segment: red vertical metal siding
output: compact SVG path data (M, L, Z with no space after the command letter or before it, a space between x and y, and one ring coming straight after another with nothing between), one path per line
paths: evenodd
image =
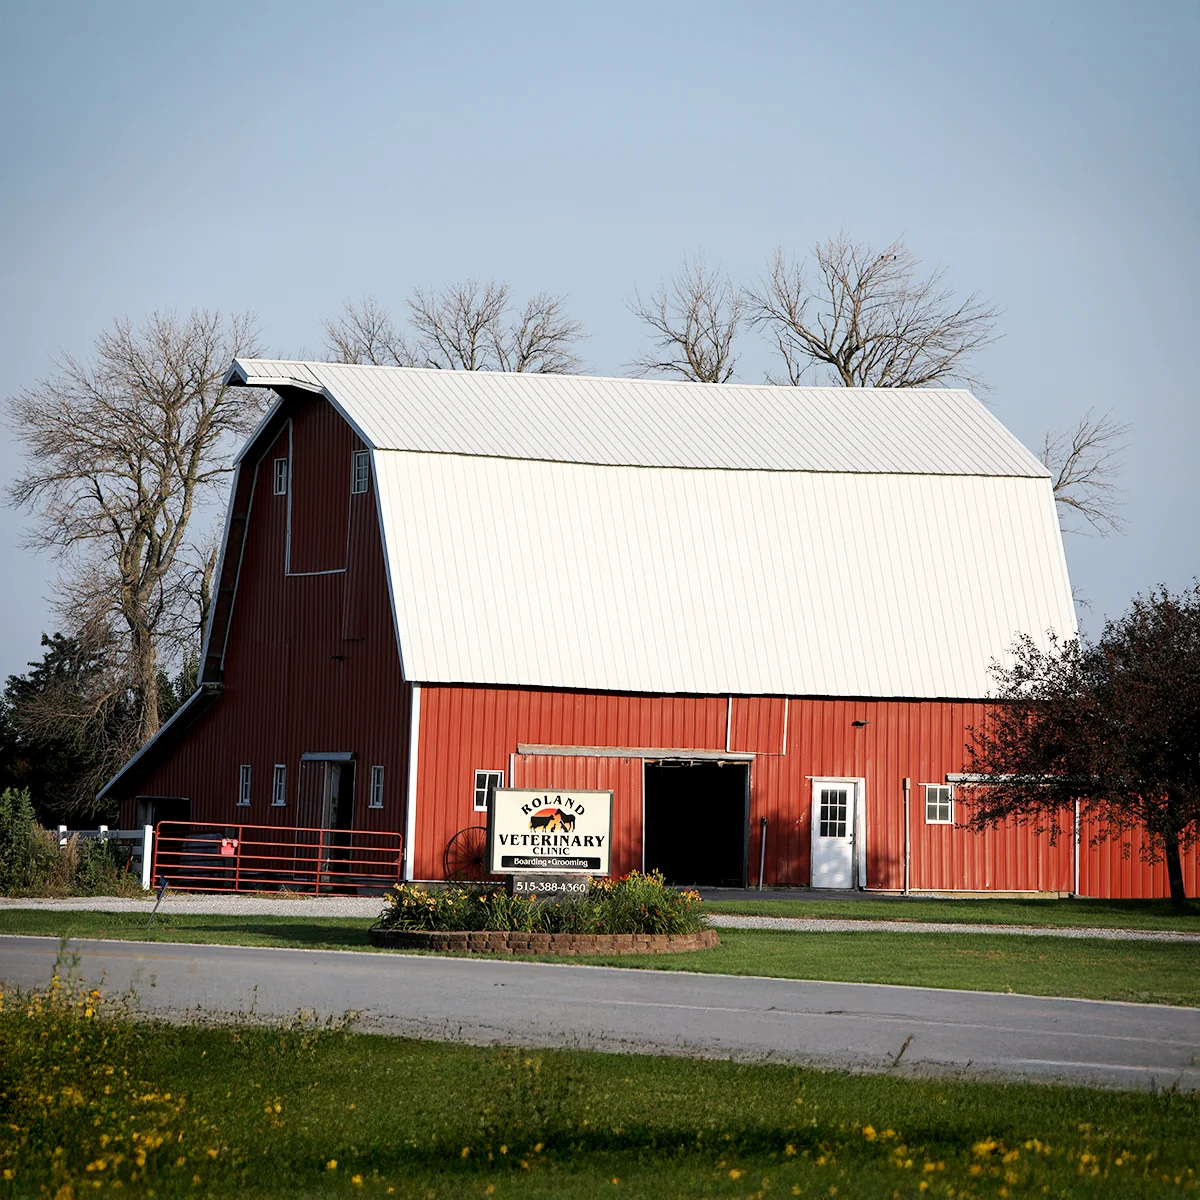
M944 784L947 774L962 771L969 727L982 719L984 704L952 701L792 699L786 702L786 753L782 753L783 701L773 698L728 698L597 694L561 691L428 685L422 689L419 771L414 870L418 878L440 878L442 849L458 830L483 821L472 809L474 769L502 769L510 783L515 762L517 785L613 787L618 815L614 856L622 871L641 862L641 772L639 759L544 754L514 757L518 744L725 750L727 727L732 751L777 745L776 752L756 749L751 771L751 863L758 862L760 818L768 818L764 882L803 885L809 882L812 779L818 777L864 779L868 887L899 890L904 884L904 777L910 778L910 887L920 890L1072 891L1074 880L1074 840L1066 833L1054 844L1013 823L976 835L958 826L926 823L924 784ZM1088 850L1085 833L1080 870L1082 894L1165 895L1165 871L1121 857L1118 846ZM960 784L955 793L955 820L964 821L969 813L971 788ZM1197 887L1196 852L1188 856L1189 889Z
M1080 839L1080 895L1109 898L1166 897L1170 892L1165 862L1147 862L1144 853L1148 841L1143 831L1135 830L1109 837L1093 846L1092 839L1103 829L1099 823L1085 819L1081 820ZM1200 845L1196 845L1181 856L1185 890L1190 897L1197 896L1200 885Z
M787 699L779 697L733 697L731 701L729 750L770 754L782 754L787 708Z
M343 418L326 402L320 401L305 406L294 423L289 489L291 532L290 569L293 574L342 570L346 567L349 518L352 499L358 502L363 496L350 497L351 452L361 444Z
M621 875L642 867L642 798L643 762L642 758L539 755L517 755L512 786L518 787L593 790L611 790L613 794L611 864L612 874Z
M724 750L728 711L725 697L646 696L478 687L423 686L421 696L414 874L419 878L441 878L443 849L459 829L482 823L480 814L473 811L473 785L475 769L502 769L511 781L510 758L521 743L563 746L627 746ZM614 845L614 850L629 857L633 851ZM640 824L640 795L636 804Z
M314 494L345 498L325 529L311 534L329 549L339 528L338 559L345 564L348 519L351 553L348 569L321 575L285 575L288 497L273 495L273 460L288 453L287 429L246 469L255 472L254 488L225 657L223 695L196 723L170 742L156 763L130 780L123 790L123 821L132 822L135 795L189 796L194 820L295 825L303 753L351 752L357 755L354 824L358 829L403 831L407 786L407 750L411 693L400 671L374 492L350 496L350 451L362 445L325 400L314 398L298 403L292 412L292 447L298 461L311 464L293 475L292 564L325 561L299 544L308 534L294 516L309 503L306 489L319 482ZM287 806L270 805L274 764L287 766ZM370 767L384 766L384 808L369 809ZM240 764L252 767L251 806L236 807ZM328 471L328 479L313 480L317 463ZM321 446L335 445L337 451L320 458Z

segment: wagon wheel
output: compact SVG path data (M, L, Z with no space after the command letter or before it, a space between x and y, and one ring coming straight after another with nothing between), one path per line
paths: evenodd
M452 837L445 849L443 857L444 879L476 882L488 878L487 866L486 827L472 826L461 830Z

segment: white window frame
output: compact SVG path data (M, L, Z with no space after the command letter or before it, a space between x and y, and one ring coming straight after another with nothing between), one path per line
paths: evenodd
M352 460L351 494L364 494L369 490L370 476L370 452L366 450L353 451Z
M474 776L473 811L485 813L488 809L488 798L492 790L504 787L504 770L475 769Z
M285 457L275 458L273 465L273 495L287 495L289 483L289 459Z
M924 784L925 796L925 824L954 825L954 784ZM949 815L944 818L937 814L944 808ZM935 813L932 817L931 810Z
M252 769L250 764L241 764L239 768L239 785L237 807L249 807L251 803L251 791Z
M272 807L286 807L286 784L287 770L286 765L276 763L274 767L272 793Z
M375 765L371 767L369 798L369 809L381 809L383 805L384 769L383 765Z

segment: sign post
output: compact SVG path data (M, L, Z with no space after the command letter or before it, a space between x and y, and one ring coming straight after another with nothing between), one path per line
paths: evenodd
M589 877L610 874L612 825L612 792L552 789L495 789L488 810L487 840L489 873L506 875L509 894L561 899L587 895Z

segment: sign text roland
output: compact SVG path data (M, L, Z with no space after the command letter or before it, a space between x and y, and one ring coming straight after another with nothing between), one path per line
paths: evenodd
M488 871L494 874L554 873L609 875L613 792L548 789L498 789L493 792L488 818Z

